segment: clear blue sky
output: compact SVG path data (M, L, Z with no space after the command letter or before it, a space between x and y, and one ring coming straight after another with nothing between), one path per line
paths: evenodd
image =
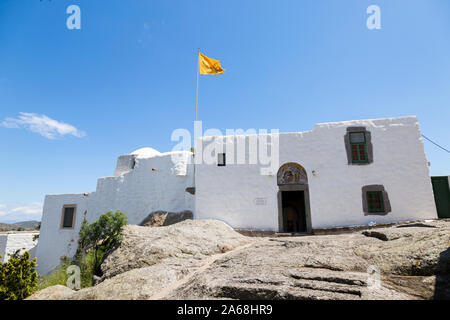
M4 125L0 127L0 221L37 217L45 194L90 192L95 190L97 177L113 175L116 157L148 145L162 151L170 151L175 143L169 140L175 128L191 128L194 110L197 48L210 57L220 59L227 72L219 76L203 76L200 81L200 117L205 128L269 128L278 128L281 132L309 130L318 122L414 115L419 117L422 133L450 149L450 0L347 0L343 1L329 0L308 1L294 0L232 0L220 1L198 0L116 0L112 1L90 0L0 0L0 120ZM425 141L425 147L433 175L450 175L450 155ZM72 125L54 140L39 133L39 124L29 128L24 123L43 116ZM71 3L81 7L81 30L68 30L66 9ZM371 3L381 7L381 30L368 30L366 9Z

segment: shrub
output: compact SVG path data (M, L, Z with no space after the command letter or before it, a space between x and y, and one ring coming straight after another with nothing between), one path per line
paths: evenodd
M69 276L66 272L67 269L71 264L70 260L66 257L65 257L61 259L62 263L54 270L48 274L43 276L39 278L37 289L37 290L41 290L51 286L58 285L66 285Z
M7 262L3 263L0 260L0 300L20 300L24 299L33 293L37 283L37 274L35 270L36 266L36 258L30 260L30 256L28 250L21 255L19 250L18 250L12 254Z
M126 216L121 211L116 211L116 213L108 212L100 216L99 220L90 224L85 220L83 221L79 235L79 243L76 255L72 262L68 257L63 257L60 266L49 274L42 277L39 281L38 289L41 290L54 285L62 285L66 286L67 281L70 276L67 272L67 268L73 264L80 266L81 288L86 288L92 286L93 275L101 275L101 271L100 266L105 254L121 242L122 239L120 234L127 222Z
M105 254L118 245L122 240L121 233L124 227L127 223L127 217L122 212L118 211L114 213L110 211L100 216L100 218L95 222L89 223L85 220L83 221L79 235L79 245L76 257L88 263L90 258L93 274L97 275L101 275L101 271L100 266Z
M60 285L67 286L67 281L70 276L71 275L67 273L67 269L69 266L74 264L80 267L81 284L81 288L86 288L92 286L93 271L93 253L90 253L77 260L73 261L66 257L61 258L61 264L54 270L48 274L40 277L38 285L37 290L41 290L51 286Z

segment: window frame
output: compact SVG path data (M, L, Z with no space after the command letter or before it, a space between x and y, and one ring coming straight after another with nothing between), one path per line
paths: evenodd
M370 215L387 215L392 210L388 194L383 185L367 185L362 187L362 203L363 211L365 216ZM377 209L370 208L369 203L369 194L376 193L382 197L380 198L382 207L383 208Z
M345 148L347 157L347 161L348 165L368 165L373 162L373 148L371 140L371 132L366 129L366 127L346 127L346 133L344 136ZM364 133L364 143L359 142L357 143L352 143L350 135L355 133ZM356 146L358 154L358 160L353 160L353 146ZM364 145L364 152L366 159L361 161L361 156L360 151L361 145Z
M63 205L62 210L60 225L60 229L65 230L71 230L75 228L76 215L77 209L77 205L75 204L66 204L68 205ZM70 227L66 227L64 226L64 222L65 212L67 208L73 208L74 210L72 220L72 226Z
M368 157L367 146L366 132L362 131L355 131L353 132L349 132L349 140L351 151L351 157L352 163L368 163L369 159ZM358 133L362 133L364 138L364 142L352 142L352 140L351 136L355 134L360 134ZM355 160L353 157L353 146L356 146L357 152L357 158L359 159ZM363 161L361 158L361 151L360 149L362 146L364 154L365 159Z

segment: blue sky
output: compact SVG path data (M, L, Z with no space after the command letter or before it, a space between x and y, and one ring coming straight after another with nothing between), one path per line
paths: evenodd
M0 222L39 217L45 194L94 192L97 177L113 175L116 157L146 146L169 152L176 143L169 141L172 130L179 128L191 128L194 113L197 48L210 57L220 59L227 72L219 76L203 76L200 80L199 116L204 128L268 128L278 128L281 132L309 130L318 122L414 115L419 117L422 133L450 149L450 0L399 0L393 1L337 0L244 0L209 1L205 0L134 0L130 1L0 0L0 120L3 124L0 128ZM449 175L450 155L424 141L432 175ZM68 30L66 8L73 3L81 7L81 30ZM368 30L366 8L373 3L381 8L381 30Z

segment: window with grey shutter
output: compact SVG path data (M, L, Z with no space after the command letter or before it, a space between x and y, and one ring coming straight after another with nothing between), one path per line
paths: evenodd
M75 218L76 208L75 206L64 206L63 209L63 214L62 219L61 228L68 229L70 229L74 227L74 222Z

